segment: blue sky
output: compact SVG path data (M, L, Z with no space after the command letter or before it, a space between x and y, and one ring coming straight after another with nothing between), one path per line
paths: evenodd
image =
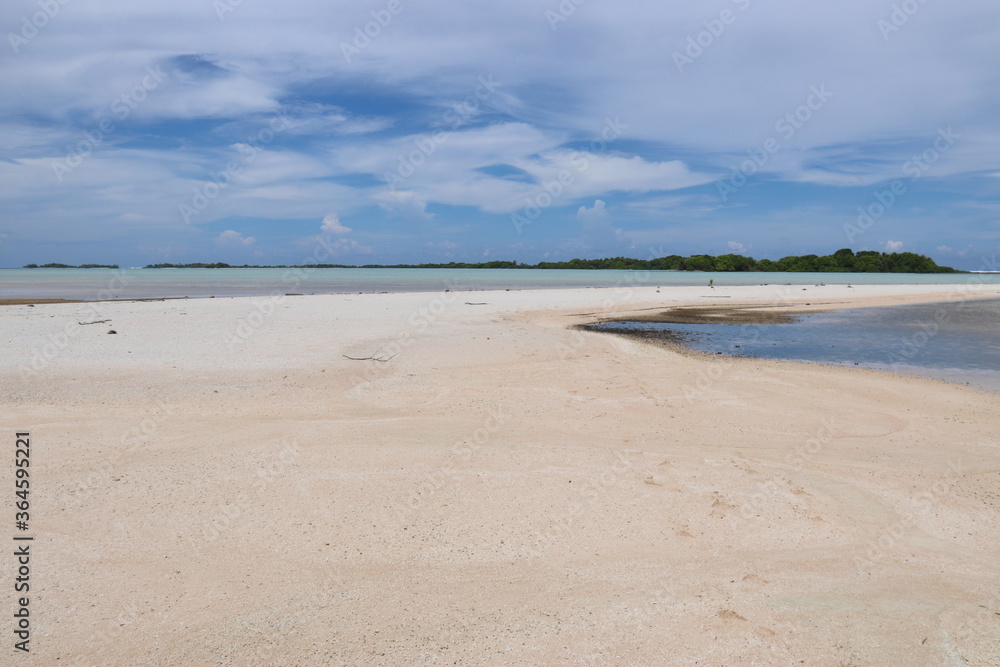
M834 251L839 248L915 251L960 268L980 269L1000 251L1000 35L995 0L921 1L844 0L836 3L746 0L689 3L589 0L512 0L491 4L438 0L306 1L280 4L249 0L184 0L138 3L115 0L7 0L0 11L5 44L0 45L0 267L36 262L108 262L128 266L156 262L304 263L323 239L334 263L370 263L556 259L738 252L760 258Z

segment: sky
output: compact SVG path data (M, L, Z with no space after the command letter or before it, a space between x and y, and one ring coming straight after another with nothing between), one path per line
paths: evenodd
M311 257L344 264L511 260L530 262L625 255L645 259L667 255L740 253L758 258L831 253L840 248L919 252L958 269L995 268L1000 244L1000 25L996 0L897 0L664 2L660 0L509 0L489 4L450 0L304 0L282 3L259 0L4 0L0 13L0 268L50 262L140 265L159 262L309 263Z

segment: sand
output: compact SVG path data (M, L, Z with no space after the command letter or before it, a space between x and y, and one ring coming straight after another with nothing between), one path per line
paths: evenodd
M939 286L654 288L626 286L608 289L215 299L122 303L11 305L0 308L0 431L13 452L15 431L31 431L31 655L13 650L13 582L5 584L2 664L88 665L439 664L999 664L1000 658L1000 401L996 395L931 380L849 368L681 354L652 344L570 328L614 314L647 314L682 305L770 305L780 311L999 296L998 288ZM13 458L7 455L2 478L13 487ZM13 523L13 488L3 501ZM3 576L13 580L13 557L8 555Z

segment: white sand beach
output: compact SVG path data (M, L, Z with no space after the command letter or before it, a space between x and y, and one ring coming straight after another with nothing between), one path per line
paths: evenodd
M415 293L18 305L0 308L0 428L12 452L16 431L31 432L32 642L30 656L4 648L3 664L45 665L624 664L996 665L1000 662L1000 405L999 396L937 381L852 368L692 355L620 337L571 330L573 324L678 305L759 304L794 310L1000 296L997 287L915 286L623 287L615 289ZM13 486L13 457L3 473Z

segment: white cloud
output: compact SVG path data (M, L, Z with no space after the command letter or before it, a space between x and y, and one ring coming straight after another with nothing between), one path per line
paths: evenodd
M373 195L373 199L385 210L402 216L406 219L420 221L428 221L434 218L434 215L426 211L428 201L412 191L388 190Z
M535 176L540 184L558 182L561 174L569 173L571 179L564 191L571 197L588 197L614 192L643 193L681 189L711 182L716 177L691 172L685 164L678 160L659 162L651 162L641 157L557 150L546 153L538 158L526 158L516 165Z
M342 235L350 233L353 229L343 225L340 221L338 215L335 213L330 213L324 217L321 227L322 231L334 234Z
M890 241L885 242L884 247L884 251L890 253L895 253L899 252L903 249L904 243L900 241Z
M429 249L433 249L438 248L446 250L453 250L461 246L460 244L445 240L440 242L436 243L432 241L428 241L423 245Z
M748 247L742 243L734 241L729 241L727 244L728 249L731 253L740 254L746 254L750 251Z
M254 244L256 240L254 237L248 237L239 232L232 230L226 230L219 235L216 240L220 245L235 246L248 246Z
M333 255L351 254L364 255L369 255L375 253L372 247L363 245L354 239L340 238L330 243L329 246Z
M601 252L605 254L616 254L631 246L631 242L622 229L614 225L612 216L603 200L597 199L591 208L583 206L578 209L576 217L581 224L581 248L589 252Z
M715 176L694 173L680 160L656 162L630 155L574 151L559 147L568 138L562 134L547 133L523 123L500 123L436 135L420 134L370 144L365 150L350 148L334 151L335 164L343 170L370 174L393 185L395 189L373 196L384 209L413 218L426 218L425 206L430 202L447 205L475 207L487 213L511 213L524 207L528 199L555 192L555 206L571 205L578 199L600 196L614 191L637 193L674 190L710 182ZM492 170L499 167L514 172L507 176L495 175Z
M599 199L594 202L593 207L589 208L585 206L580 207L577 212L577 219L587 225L605 225L609 223L611 218L607 210L605 202Z

